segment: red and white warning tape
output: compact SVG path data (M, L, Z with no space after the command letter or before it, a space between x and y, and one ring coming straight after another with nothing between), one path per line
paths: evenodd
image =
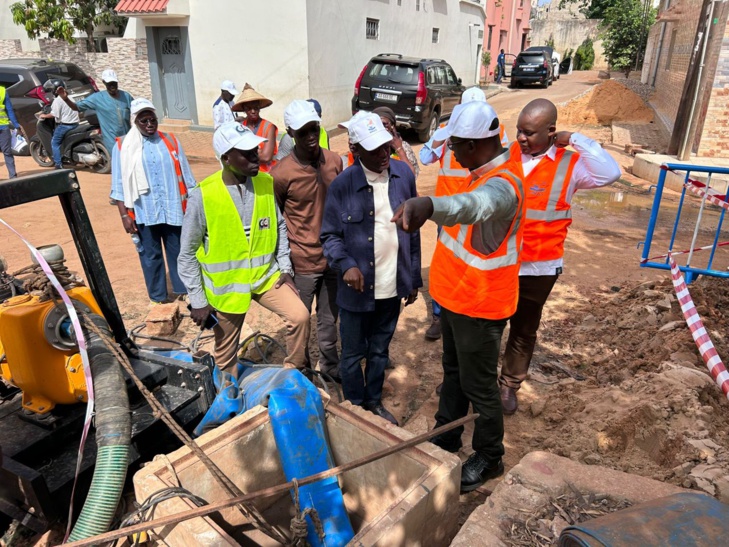
M729 375L709 336L697 311L689 292L688 287L680 270L670 253L668 256L671 269L672 279L675 291L688 326L701 355L712 377L725 395L729 399Z
M705 191L706 185L698 181L690 179L683 185L689 190L700 197L706 196L706 200L715 205L725 209L729 210L729 203L725 199L726 196L720 194L711 188Z

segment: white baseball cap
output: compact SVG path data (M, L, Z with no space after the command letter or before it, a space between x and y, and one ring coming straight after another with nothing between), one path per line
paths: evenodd
M112 69L105 69L102 73L101 78L104 83L110 83L114 82L118 83L118 78L116 72Z
M338 127L345 128L343 129L348 129L351 123L361 118L367 114L369 114L369 112L363 110L359 110L358 112L353 115L353 117L348 120L338 123Z
M132 115L136 115L143 110L151 110L156 111L154 104L149 100L145 98L139 98L132 101L130 107L130 111Z
M285 127L297 130L309 123L314 122L321 123L321 119L317 113L314 104L305 100L293 100L286 108L284 112L284 121Z
M366 150L371 151L376 149L386 143L391 141L393 137L384 127L379 115L368 113L355 119L356 115L351 119L348 127L349 141L353 144L359 144Z
M234 148L245 151L253 150L260 144L268 140L257 136L247 127L236 121L231 121L223 124L215 131L213 139L213 144L216 155L219 157L228 152Z
M227 91L233 95L235 96L239 93L235 85L232 81L228 80L224 80L221 84L221 90L223 90Z
M484 92L478 87L472 87L465 90L462 94L461 100L461 104L465 104L469 102L486 102L486 97Z
M455 107L448 123L445 127L439 129L434 133L433 140L438 141L445 140L453 136L466 139L483 139L499 135L500 129L498 125L494 130L490 128L498 118L497 114L494 110L488 103L475 101L463 104L460 104Z

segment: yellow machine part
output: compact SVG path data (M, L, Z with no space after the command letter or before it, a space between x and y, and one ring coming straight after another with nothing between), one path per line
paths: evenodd
M56 404L69 404L88 400L82 361L77 347L59 340L57 326L66 315L65 308L61 312L52 301L41 302L37 296L20 295L9 299L0 306L0 352L5 353L5 358L0 364L0 373L5 380L21 389L24 408L40 414L50 412ZM103 315L88 287L76 287L66 291L69 297L98 315Z

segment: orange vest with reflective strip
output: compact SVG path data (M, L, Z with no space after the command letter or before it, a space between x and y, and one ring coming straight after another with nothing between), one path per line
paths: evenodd
M553 260L562 258L564 253L564 244L572 218L571 207L567 200L567 194L575 165L579 158L579 154L558 147L554 161L545 156L524 179L524 188L527 210L524 231L524 241L521 260L527 262ZM521 149L516 141L510 148L510 155L521 164Z
M456 159L452 151L444 144L444 152L440 159L440 167L436 183L435 192L436 197L453 195L456 188L460 187L466 177L470 174L469 170L461 166ZM503 146L507 146L508 142L505 138L505 129L503 123L500 126L500 137ZM441 124L441 128L447 124Z
M274 146L273 155L277 155L278 149L277 134L278 130L277 126L266 120L262 119L255 134L260 137L268 139L267 135L268 133L269 127L273 127L274 131ZM272 159L271 161L267 162L260 161L260 165L259 170L262 172L269 172L271 169L277 162ZM263 147L268 143L264 142L259 145L259 152L263 150ZM243 121L244 126L248 126L247 119Z
M174 166L181 198L181 203L183 214L186 210L187 194L187 187L184 180L179 159L179 153L178 142L173 133L168 135L160 131L158 134L168 150L173 161ZM117 146L120 152L121 152L123 137L117 137L116 140ZM134 215L133 211L129 211L129 215L134 219Z
M517 212L502 243L495 251L488 253L482 248L479 237L474 241L474 229L478 229L479 225L457 225L450 227L443 227L438 239L430 270L430 293L433 299L450 311L472 317L496 320L508 318L516 311L519 288L518 278L520 263L519 257L522 244L525 209L522 186L519 174L521 167L508 160L474 181L469 176L456 191L460 193L470 192L496 178L504 179L512 186L518 199Z

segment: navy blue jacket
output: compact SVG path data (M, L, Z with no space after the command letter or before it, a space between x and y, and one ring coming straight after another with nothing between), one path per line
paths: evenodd
M375 282L374 253L374 197L360 163L356 162L336 177L328 189L325 205L321 236L324 254L331 268L338 273L337 303L341 308L353 312L366 312L375 310L374 286ZM398 229L397 297L404 298L409 295L413 289L422 287L420 237L419 232L410 234ZM393 213L404 201L417 195L414 175L408 166L401 161L391 159L389 171L389 198ZM359 268L364 278L364 292L360 293L343 282L343 273L353 267Z

